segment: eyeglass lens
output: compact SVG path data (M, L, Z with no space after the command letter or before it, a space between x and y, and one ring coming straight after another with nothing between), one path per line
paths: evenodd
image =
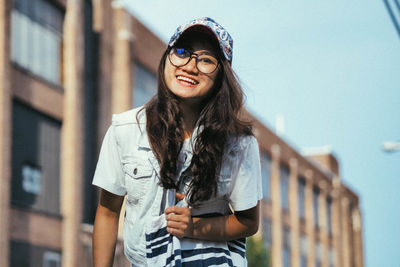
M189 62L193 56L196 58L196 65L199 71L203 73L211 73L215 71L218 65L218 60L214 57L208 54L202 53L204 54L197 54L183 48L173 48L170 53L169 56L170 61L173 65L177 67L181 67L189 63Z

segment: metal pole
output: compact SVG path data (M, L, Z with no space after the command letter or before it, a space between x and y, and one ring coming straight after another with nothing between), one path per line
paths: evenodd
M389 152L393 152L400 151L400 142L386 141L385 143L384 141L382 146L384 151Z

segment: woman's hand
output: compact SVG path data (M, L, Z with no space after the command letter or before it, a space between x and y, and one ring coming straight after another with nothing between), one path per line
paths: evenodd
M167 223L167 231L171 234L176 236L179 238L192 236L193 232L193 222L190 209L187 207L183 207L173 206L166 209L165 212ZM184 194L176 193L176 198L179 200L183 200L185 196Z
M227 241L250 236L256 233L258 229L259 215L259 207L260 205L259 200L256 206L247 210L237 211L233 214L229 215L206 218L191 217L191 210L186 207L173 206L166 209L165 211L167 223L167 232L180 238L187 237L204 240L217 241ZM176 195L177 199L181 200L186 196L178 193Z

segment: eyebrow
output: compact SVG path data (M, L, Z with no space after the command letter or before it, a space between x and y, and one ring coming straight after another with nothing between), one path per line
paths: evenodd
M213 53L209 50L198 50L198 52L195 52L194 49L190 46L186 44L181 44L183 45L177 45L176 48L182 48L194 53L201 55L205 55L204 54L212 56L216 58L218 57L217 55Z
M197 54L204 55L204 54L214 56L212 57L216 57L216 55L208 50L200 50L197 52L198 51L194 52Z

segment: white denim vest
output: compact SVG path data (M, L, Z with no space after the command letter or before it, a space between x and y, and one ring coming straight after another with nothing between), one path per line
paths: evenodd
M112 123L105 136L96 169L93 184L117 195L126 195L126 209L124 227L124 242L125 254L133 266L145 266L145 244L144 225L149 222L151 217L159 216L163 195L163 188L158 184L160 167L151 149L146 131L146 118L144 109L138 114L140 107L120 114L113 115ZM205 202L201 203L199 207L191 210L193 216L212 213L224 215L231 213L231 209L238 211L248 209L255 206L262 195L261 177L258 144L253 136L230 139L222 164L218 182L218 191L216 196ZM180 173L191 164L189 156Z

